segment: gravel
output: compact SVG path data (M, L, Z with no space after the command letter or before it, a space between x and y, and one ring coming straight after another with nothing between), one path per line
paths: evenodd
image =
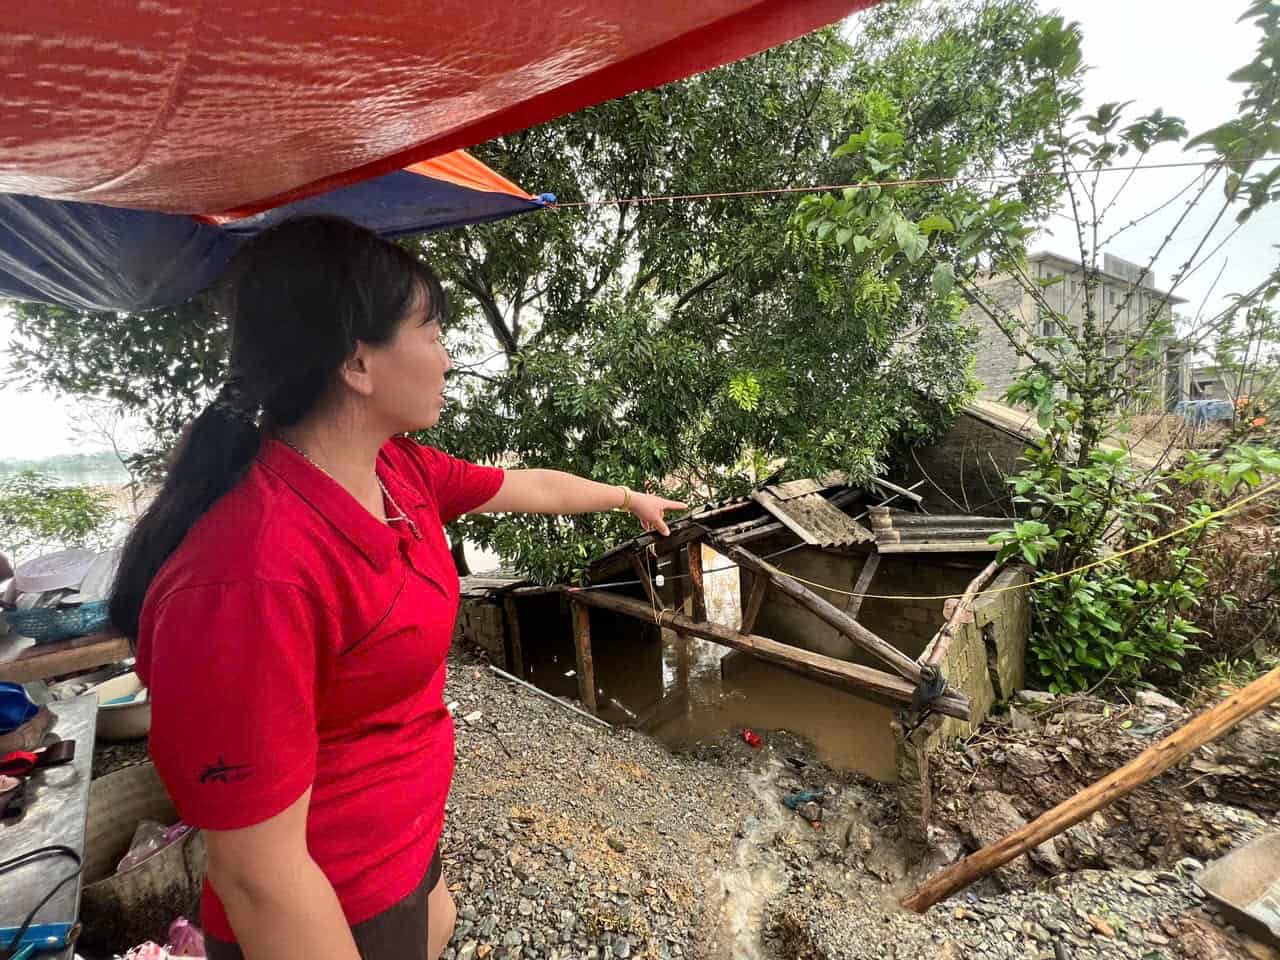
M783 731L763 732L765 748L754 751L734 735L679 755L631 730L607 731L493 675L471 651L455 651L446 693L458 722L458 763L442 848L446 879L460 910L457 928L444 960L618 960L698 957L773 960L841 958L1024 958L1062 960L1177 958L1280 960L1280 954L1234 935L1191 879L1195 862L1162 867L1141 856L1111 869L1066 869L1048 878L1038 869L1008 890L989 879L918 916L897 907L897 899L922 878L965 852L958 844L939 843L925 863L899 838L891 788L821 765L808 745ZM821 791L821 799L794 812L782 804L783 796L804 789ZM1245 812L1250 833L1261 822Z

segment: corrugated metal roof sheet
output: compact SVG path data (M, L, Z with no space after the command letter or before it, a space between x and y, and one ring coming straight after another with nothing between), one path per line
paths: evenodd
M993 534L1013 529L1014 520L967 515L926 515L884 507L872 507L868 513L877 548L882 553L925 552L994 552L997 548L988 541Z
M770 488L756 493L752 498L804 541L812 545L824 547L845 546L873 541L872 533L816 491L800 493L784 500L779 498ZM796 493L803 488L795 487L791 493Z

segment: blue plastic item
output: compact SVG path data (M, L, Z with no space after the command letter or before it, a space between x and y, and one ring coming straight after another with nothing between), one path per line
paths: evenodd
M820 801L824 796L824 792L819 790L804 790L788 794L783 797L783 803L791 810L796 810L802 805L809 802Z
M0 734L8 733L30 720L38 711L38 707L29 697L21 685L9 682L0 682Z
M85 602L77 607L4 611L3 616L13 631L22 636L30 637L38 642L50 642L72 638L97 631L106 627L109 622L109 600Z

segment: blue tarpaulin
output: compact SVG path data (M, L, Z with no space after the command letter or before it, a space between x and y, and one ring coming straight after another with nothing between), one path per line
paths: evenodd
M547 194L535 199L464 155L454 155L455 166L461 156L470 172L481 171L477 180L460 181L445 168L439 177L428 162L239 219L216 224L191 216L0 193L0 296L60 304L76 308L134 311L182 303L214 282L243 240L291 216L325 213L350 219L389 237L440 230L462 225L489 222L539 208L555 198Z

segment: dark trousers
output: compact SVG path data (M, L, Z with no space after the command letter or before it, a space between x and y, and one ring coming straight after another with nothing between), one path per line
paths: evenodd
M363 922L350 927L362 960L426 960L428 919L428 896L441 877L440 854L437 850L421 883L406 897L386 910ZM245 960L238 945L221 941L206 934L206 955L209 960Z

